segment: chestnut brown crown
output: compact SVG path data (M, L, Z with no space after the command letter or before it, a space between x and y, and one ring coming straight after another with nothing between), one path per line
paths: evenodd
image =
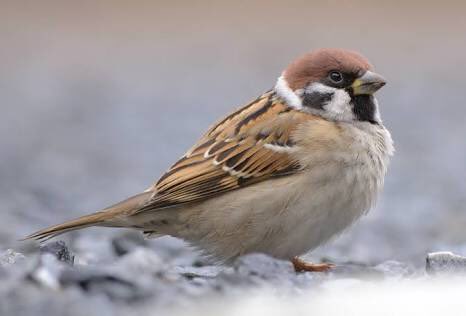
M374 69L367 59L358 53L350 50L330 48L326 48L313 51L302 56L291 63L285 70L283 74L284 78L292 90L302 89L312 82L318 81L327 76L330 72L335 70L344 73L350 73L359 76L369 70Z

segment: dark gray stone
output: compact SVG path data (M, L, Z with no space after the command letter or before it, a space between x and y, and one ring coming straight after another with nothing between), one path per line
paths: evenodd
M73 265L75 257L71 252L64 241L57 241L55 242L51 242L41 246L40 249L40 253L43 254L48 253L53 255L60 261Z

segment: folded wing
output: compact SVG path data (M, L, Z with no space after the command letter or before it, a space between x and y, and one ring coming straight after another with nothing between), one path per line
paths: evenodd
M233 113L215 125L178 161L165 173L153 187L154 195L146 205L140 209L136 213L203 200L219 194L244 187L272 177L285 176L293 173L302 168L292 153L298 149L293 139L293 133L298 126L306 121L317 118L311 115L291 109L274 96L273 92L268 92L249 104Z

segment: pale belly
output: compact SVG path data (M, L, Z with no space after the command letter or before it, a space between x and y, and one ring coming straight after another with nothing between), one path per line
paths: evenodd
M376 197L378 180L371 175L366 175L363 168L355 166L347 167L337 164L330 164L310 172L276 179L271 182L260 183L244 189L228 193L216 198L201 203L160 212L160 216L170 220L170 225L157 228L163 233L182 238L217 258L228 261L240 255L253 252L262 252L278 258L289 259L313 249L325 242L346 228L368 210Z

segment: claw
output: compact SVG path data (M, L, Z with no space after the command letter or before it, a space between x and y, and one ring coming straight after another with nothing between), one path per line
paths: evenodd
M308 262L306 262L298 257L294 257L291 261L292 262L296 272L301 272L305 271L312 272L327 272L330 270L335 267L335 265L330 263L324 263L316 264Z

